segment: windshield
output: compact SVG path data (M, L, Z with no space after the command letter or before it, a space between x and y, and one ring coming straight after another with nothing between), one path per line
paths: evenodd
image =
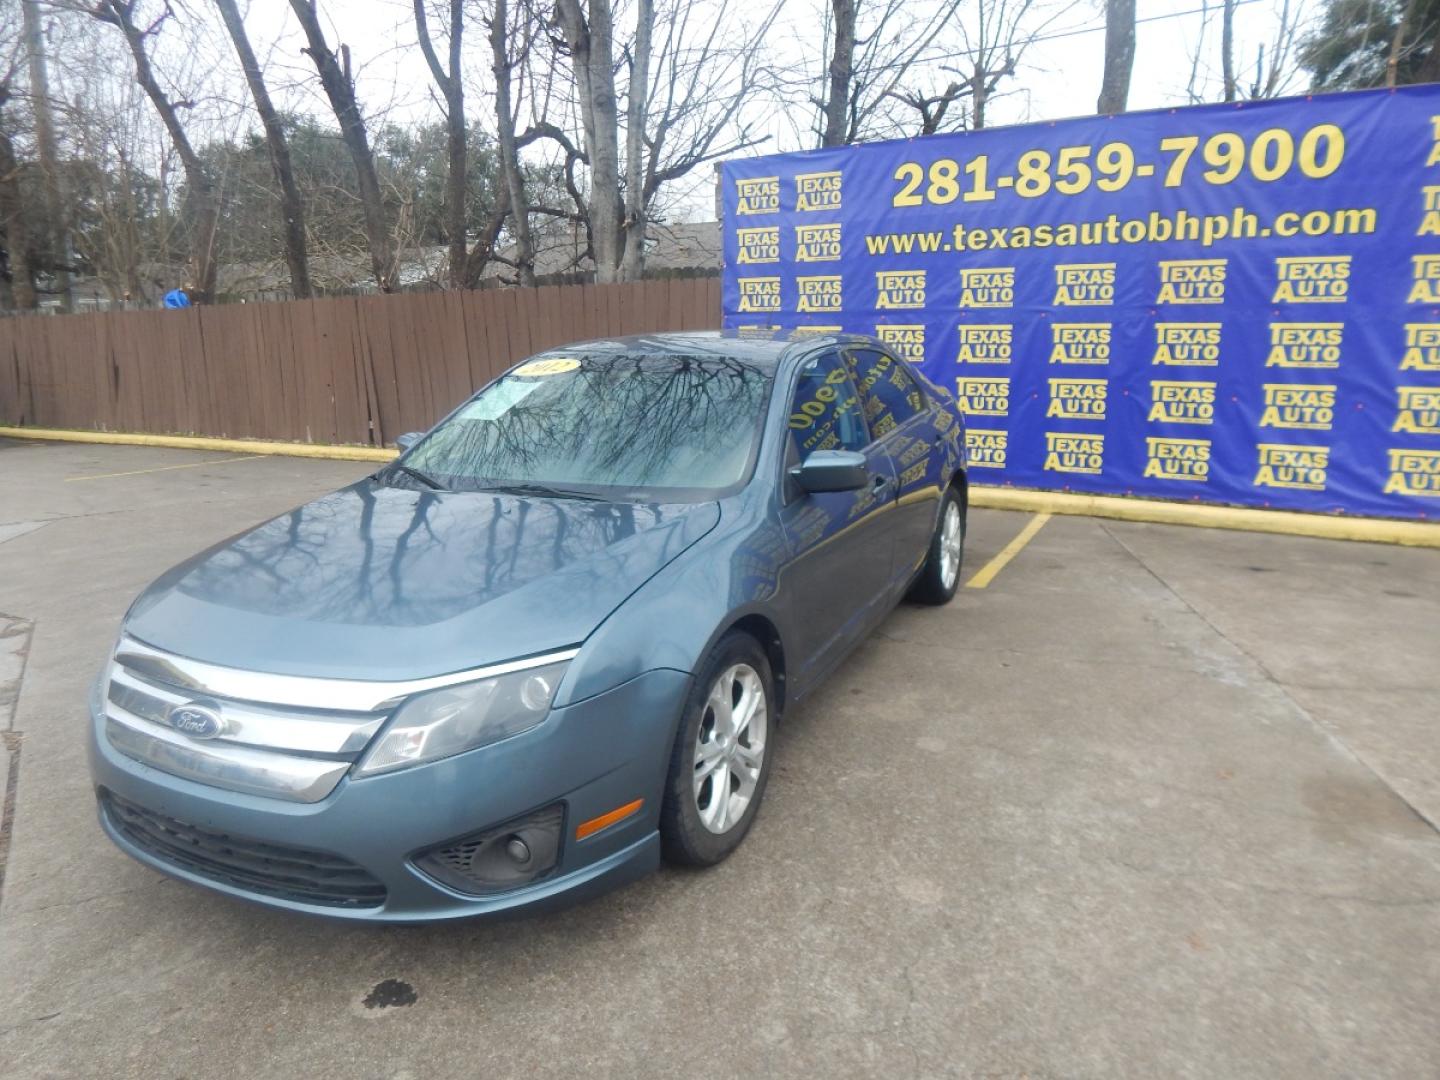
M679 501L711 497L746 481L753 462L772 373L738 359L648 353L548 356L529 361L475 396L403 457L403 466L459 490L531 486L612 497Z

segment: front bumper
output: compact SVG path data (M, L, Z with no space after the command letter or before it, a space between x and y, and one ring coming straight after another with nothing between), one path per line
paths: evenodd
M368 907L337 907L240 887L158 854L130 840L102 799L99 819L109 838L133 857L172 876L272 907L360 921L417 922L486 915L566 904L614 888L652 871L659 863L658 817L671 746L690 678L686 673L657 669L604 693L554 711L539 727L506 741L429 764L358 780L346 777L322 802L303 804L223 790L165 773L120 754L107 742L98 701L90 705L90 763L96 791L208 833L332 855L360 867L384 886L384 902ZM558 864L544 879L509 891L479 896L457 892L416 868L414 858L440 844L559 802L565 813ZM640 811L581 840L575 839L577 825L642 798Z

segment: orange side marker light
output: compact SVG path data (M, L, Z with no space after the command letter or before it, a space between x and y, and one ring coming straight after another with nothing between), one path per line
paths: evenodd
M576 840L583 840L596 833L635 814L643 807L644 798L633 801L582 823L576 828Z

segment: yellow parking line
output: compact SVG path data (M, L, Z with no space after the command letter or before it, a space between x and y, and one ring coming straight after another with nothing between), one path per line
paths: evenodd
M28 428L0 427L0 437L52 441L144 446L264 455L281 455L338 460L373 461L390 461L398 455L394 448L345 445L324 445L241 439Z
M1039 531L1051 517L1051 513L1040 513L1035 515L1015 537L996 555L965 583L966 588L985 588L1014 557Z
M265 455L249 455L249 456L218 459L159 467L102 474L69 477L65 478L66 482L82 481L100 479L123 477L157 472L198 467L242 461L256 460Z

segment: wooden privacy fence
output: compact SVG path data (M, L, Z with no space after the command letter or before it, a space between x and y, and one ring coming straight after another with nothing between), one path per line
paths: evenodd
M385 445L408 430L424 429L513 362L541 350L589 338L660 331L716 328L720 317L719 278L357 297L150 311L0 319L0 425L259 438L322 443Z

